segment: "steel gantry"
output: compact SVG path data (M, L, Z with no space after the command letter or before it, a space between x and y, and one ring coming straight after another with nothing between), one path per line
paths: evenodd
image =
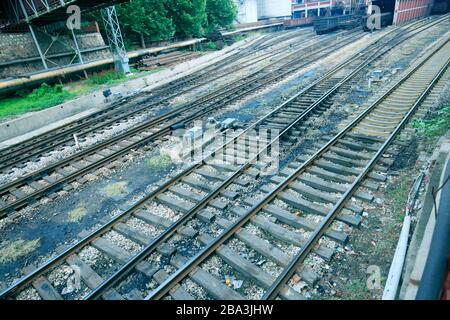
M61 67L53 61L54 55L50 53L54 43L59 42L64 46L69 48L70 52L74 53L73 58L70 60L69 65L76 63L84 64L84 62L74 29L67 24L69 31L69 35L73 41L73 46L66 41L60 41L60 35L62 30L66 30L63 25L68 21L70 6L76 5L80 12L86 12L90 10L105 8L101 10L108 42L115 62L116 69L125 73L129 73L128 56L126 52L120 28L115 9L114 4L128 1L126 0L14 0L7 0L5 1L0 1L0 29L6 27L17 25L27 25L35 45L43 66L45 70L55 67ZM58 27L60 31L56 32L54 26ZM52 29L52 33L48 32L48 28Z
M115 8L116 7L112 6L101 10L107 36L107 40L114 58L115 66L116 70L122 72L126 73L126 74L130 72L128 55L127 54L124 43L120 27Z

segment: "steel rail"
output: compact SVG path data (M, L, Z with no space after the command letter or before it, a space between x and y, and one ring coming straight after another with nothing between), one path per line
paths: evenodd
M146 111L151 108L159 105L170 100L179 95L193 90L200 87L210 81L214 81L232 73L239 69L240 70L258 62L276 55L286 49L282 47L273 52L263 54L255 59L238 66L232 66L221 72L218 67L213 69L218 69L212 77L204 80L199 83L184 89L180 92L176 92L158 99L158 95L171 90L175 90L179 87L195 81L205 75L202 73L191 78L186 77L185 81L170 86L164 85L150 93L153 95L140 103L148 104L129 111L118 107L127 103L133 104L133 100L145 94L142 92L136 95L125 98L125 101L121 101L107 110L103 110L76 120L75 122L83 122L78 125L59 132L64 126L59 127L51 131L57 134L52 135L48 132L33 137L21 142L21 145L25 144L25 146L18 148L17 144L3 149L0 158L0 172L13 167L16 163L25 161L45 152L52 150L56 147L73 140L71 134L77 133L79 137L79 131L89 126L93 126L81 134L84 135L117 122L118 121ZM31 154L27 154L34 148L42 145L47 145ZM109 120L105 122L105 118L113 117L118 116ZM65 136L68 136L63 140L57 141ZM313 43L313 40L308 41ZM152 102L150 100L157 100ZM55 143L50 142L55 141Z
M147 300L156 299L160 299L166 295L173 287L183 279L196 267L214 252L227 240L272 200L324 153L338 140L358 123L383 100L387 96L406 80L429 59L424 59L405 75L381 97L355 119L351 123L324 146L307 160L298 168L275 187L272 191L268 193L260 200L246 213L235 221L230 227L225 230L185 264L171 275L145 298ZM338 204L340 209L344 205L345 201L351 194L348 190ZM403 126L412 114L414 110L411 110L401 123ZM429 55L430 57L445 45L450 40L448 40ZM284 286L285 282L281 283L277 277L277 290ZM310 241L310 238L306 247L311 249L315 243ZM422 101L426 94L425 92L419 100ZM363 181L360 174L358 181ZM383 144L383 150L388 147ZM377 155L381 156L382 153L378 152ZM288 273L284 272L279 278L281 278L283 274ZM448 60L446 68L450 62ZM294 269L289 269L291 273ZM294 264L290 262L289 266ZM288 277L284 275L283 279ZM420 102L415 104L416 107ZM373 167L371 165L369 171ZM322 234L324 230L322 227Z
M149 198L153 197L162 190L167 190L172 184L180 179L186 174L185 170L171 180L167 182L157 190L156 190L146 197L138 202L125 212L114 217L106 224L99 229L93 232L74 246L70 248L60 255L52 259L41 268L37 269L32 273L22 279L11 287L0 294L1 299L16 292L20 288L32 281L33 279L42 274L51 266L56 265L57 263L62 261L71 254L77 251L79 248L88 244L94 239L110 229L116 222L130 214L142 206ZM271 142L270 145L277 139L278 139L288 131L306 115L301 116L281 133L278 137ZM227 142L224 146L235 141L239 137L235 137L231 141ZM245 165L247 168L251 161L250 161ZM327 75L327 74L322 77L323 81ZM279 109L279 108L270 113L271 114ZM290 98L287 102L293 101ZM216 191L220 191L220 186ZM212 194L210 198L215 197ZM320 79L315 82L318 83ZM216 149L213 153L218 151ZM329 72L331 74L333 70ZM192 168L197 165L193 165Z
M51 267L62 261L82 247L83 247L112 228L112 226L122 219L130 215L159 194L166 191L169 187L194 170L205 163L210 158L215 154L222 150L228 145L235 142L248 131L253 129L261 122L293 100L306 92L321 82L325 81L329 78L337 71L345 67L348 63L352 61L352 56L339 65L335 67L313 83L273 110L271 112L223 145L210 153L209 155L200 161L190 166L140 200L130 208L114 217L110 221L87 236L76 244L31 273L9 288L0 294L0 298L11 296L24 286L28 284L34 279L42 274ZM214 190L205 198L181 218L171 226L162 234L145 248L141 252L140 256L132 259L117 272L89 294L86 298L97 298L109 288L112 286L111 281L117 282L120 274L120 279L126 270L130 270L137 264L136 259L141 260L141 256L146 255L157 247L157 243L162 241L177 231L182 225L186 221L207 204L210 200L216 196L234 180L238 176L250 166L252 162L270 146L285 134L300 121L309 115L320 103L316 103L313 107L308 108L275 138L255 157L242 166L229 178ZM322 101L333 92L329 91L319 98ZM356 57L363 49L354 54ZM347 81L340 81L341 85Z
M267 145L255 156L240 167L230 176L205 197L161 234L150 242L147 246L134 256L125 264L99 286L88 294L84 299L98 299L109 289L122 279L140 262L155 251L158 246L164 241L174 234L200 210L204 208L207 204L246 170L270 147L277 141L282 138L285 134L302 120L307 117L328 97L364 67L362 62L351 74L337 84L331 89L325 93L284 129ZM304 89L293 97L289 99L281 105L248 128L215 151L211 152L209 156L189 168L189 173L207 162L212 155L218 153L230 144L237 142L240 137L257 126L261 122L270 116L302 94L319 83L328 79L337 71L345 67L351 61L350 57L346 62L335 68L322 77L313 84Z
M188 122L205 115L215 109L218 106L212 103L211 105L198 111L193 111L193 114L185 116L181 119L170 123L158 131L119 150L106 157L88 165L82 169L64 177L59 180L29 194L25 197L13 202L0 207L0 218L4 217L11 211L22 207L29 203L34 201L43 195L56 189L64 183L71 180L75 177L93 170L114 159L121 156L132 149L146 144L170 132L172 127L178 123L183 122ZM30 181L37 179L54 169L69 164L74 160L95 153L95 151L138 133L149 127L159 124L165 120L174 118L181 113L184 106L180 106L158 118L138 126L113 138L79 152L47 167L36 171L29 174L1 187L0 194L6 194L11 188L23 185ZM261 83L256 83L256 87L250 88L243 92L241 87L234 88L226 92L228 96L228 100L221 100L222 105L241 97L250 92L258 89L294 71L291 69L280 74L268 79ZM283 68L294 65L297 60L284 64ZM298 69L310 62L306 62L296 66ZM319 56L326 56L328 53L323 53ZM312 53L308 56L312 56L316 53ZM230 97L233 93L236 96ZM345 42L342 46L346 46ZM217 98L213 97L210 100ZM303 57L298 59L305 59Z
M43 274L51 267L63 261L69 256L95 239L110 230L117 222L130 215L141 207L147 202L166 190L172 185L191 172L203 164L216 153L223 149L228 145L235 142L240 137L253 128L264 119L279 110L279 109L287 103L285 101L281 106L272 111L262 119L252 125L237 136L232 138L222 146L213 151L204 159L190 166L134 204L130 208L114 217L104 225L92 232L73 246L49 261L4 291L0 293L0 298L4 298L12 295L35 279L37 277ZM188 220L188 214L189 217L202 208L201 205L205 205L223 189L231 183L238 174L236 173L214 190L195 207L183 217L167 229L159 238L152 241L153 244L156 240L161 241L178 230L182 219ZM88 296L88 298L93 298L99 295L100 290L105 291L104 287L100 287ZM314 82L318 83L327 79L333 73L334 69ZM250 165L251 161L249 161L241 167L237 172L243 172ZM280 136L285 134L291 128L296 124L292 124L280 134ZM132 265L131 260L126 266L127 270L133 268L137 263ZM103 286L109 281L117 276L112 275L111 278L103 282ZM148 251L154 249L155 245L151 247L148 244L149 249L142 249ZM295 96L296 98L307 90L305 89ZM313 108L309 108L308 112L312 112ZM298 123L303 117L295 122ZM268 146L257 155L262 153ZM275 139L269 144L272 145ZM313 86L311 84L307 89ZM121 270L126 268L124 266Z
M178 181L184 176L188 174L198 167L199 163L197 163L189 167L172 179L167 182L139 201L134 205L124 212L111 219L108 223L93 232L78 243L44 265L11 287L9 291L7 290L0 294L0 297L6 296L12 294L21 287L29 283L33 279L42 274L52 266L62 261L79 248L84 246L91 242L92 240L108 231L115 223L131 214L139 208L150 199L167 190L170 186ZM249 130L255 127L259 123L302 94L319 83L326 80L335 72L351 60L353 58L349 58L348 60L343 62L342 66L338 66L334 68L310 85L275 109L257 122L253 124L253 126L242 132L240 136ZM310 107L289 126L281 132L278 138L285 134L301 120L306 117L308 112L314 109ZM238 136L232 139L220 148L212 152L210 156L222 148L230 143L233 143L240 137ZM203 164L206 159L205 159L200 162ZM353 55L358 55L359 51ZM94 293L90 296L94 297ZM271 145L275 140L270 143Z
M228 93L233 93L232 91L223 93L224 86L222 87L205 96L198 99L192 103L188 103L181 105L162 115L141 124L132 129L134 133L148 126L153 126L162 122L170 117L175 116L185 109L191 108L202 103L210 101L218 96L224 95ZM64 165L66 159L72 159L78 155L82 155L96 149L96 147L101 147L110 142L115 142L119 138L126 137L130 130L117 136L102 142L84 150L50 166L31 173L12 182L1 186L0 191L15 186L19 183L35 174L39 174L48 168L60 165ZM246 79L238 79L224 87L232 85L242 85L242 81ZM268 67L262 67L245 78L257 75L258 72L261 72ZM286 59L284 58L274 62L274 64ZM292 56L296 53L292 53L288 56ZM299 67L306 65L307 64L303 64ZM313 55L312 53L306 57Z
M368 174L376 164L379 159L390 145L419 106L431 90L435 84L450 65L450 60L448 60L444 67L440 71L421 95L416 101L407 114L394 130L351 185L337 203L333 206L322 220L317 228L297 254L293 258L288 265L278 277L269 289L267 290L262 299L266 300L271 299L275 299L281 289L289 280L294 274L296 269L304 260L308 254L326 231L337 215ZM344 134L354 127L346 128Z
M190 87L180 92L175 92L166 97L164 97L157 101L149 102L155 99L155 95L162 94L168 91L172 91L177 88L185 86L186 84L194 82L205 75L211 76L209 72L214 72L219 73L221 67L255 53L256 51L246 55L241 52L236 53L241 57L233 57L230 59L226 59L218 65L215 64L211 71L195 74L191 77L187 76L169 83L165 84L150 93L153 95L140 103L151 103L130 111L124 114L120 106L129 102L133 103L133 99L139 98L145 94L144 92L134 95L114 104L107 110L102 110L95 113L76 120L77 123L82 122L81 124L63 131L59 132L55 135L48 132L44 133L21 142L20 145L28 143L25 148L23 147L18 148L19 143L3 149L0 158L0 171L3 171L18 162L14 157L19 153L23 154L24 150L35 148L49 143L49 141L54 141L66 135L71 136L64 140L40 150L36 153L24 158L20 159L20 161L30 158L64 143L72 140L71 135L88 126L102 121L102 119L116 115L120 115L120 117L98 125L82 134L85 134L109 125L128 116L131 116L157 105L166 102L180 94L186 93L199 87L211 80L207 79L200 83ZM284 49L280 48L274 53L267 53L263 54L256 60L248 61L247 64L226 68L230 70L215 75L212 80L216 80L243 68L260 61L265 58L276 55ZM68 125L64 125L54 129L50 132L55 132L62 129ZM14 163L8 165L6 161L14 158ZM33 142L38 139L38 143Z

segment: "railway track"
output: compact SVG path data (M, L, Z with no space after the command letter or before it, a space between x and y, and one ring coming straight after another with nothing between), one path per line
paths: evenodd
M77 134L81 139L87 135L146 115L150 117L148 111L155 110L179 95L189 92L210 82L224 77L261 61L272 58L286 50L284 46L270 52L260 54L252 59L245 58L266 49L270 45L259 46L255 49L247 48L219 62L207 67L203 70L164 85L153 90L149 96L142 93L135 97L126 100L111 107L80 119L70 124L60 127L4 149L0 157L0 172L4 173L13 168L23 166L28 162L35 160L46 153L66 145L74 146L73 134ZM240 60L239 66L226 66ZM300 41L305 39L303 35L297 35Z
M261 207L281 223L314 232L321 224L291 214L295 210L301 210L308 214L323 216L327 215L327 206L347 191L344 183L351 184L352 169L361 167L363 161L367 158L363 153L377 149L372 144L381 143L378 138L365 137L363 144L351 133L349 141L329 142L327 150L332 150L329 155L324 151L319 152L321 159L316 154L303 164L292 162L292 166L319 162L318 168L307 169L315 176L298 177L298 182L293 183L293 173L286 172L288 179L281 176L271 178L281 189L274 189L267 185L260 189L269 194L255 205L255 199L246 199L244 203L250 210L229 205L238 197L238 192L228 188L232 185L245 188L251 179L257 179L265 161L254 162L257 156L249 157L243 166L209 164L208 158L193 165L148 195L128 210L123 212L70 248L30 274L2 293L1 298L10 298L31 284L43 299L58 299L63 298L45 276L62 263L78 270L88 293L84 298L120 299L125 297L116 288L117 284L135 270L162 285L150 297L162 296L168 292L176 299L192 297L183 288L165 280L168 276L172 280L182 274L177 271L171 276L165 271L149 262L148 256L156 254L171 258L169 263L189 274L183 266L186 259L173 253L183 253L183 247L195 246L201 255L210 250L214 251L225 241L235 235L241 241L283 268L289 264L289 257L275 246L244 230L237 233L236 223L244 224L250 221L277 239L299 247L304 243L304 239L293 231L278 225L260 214ZM291 123L284 126L282 132L269 142L267 149L280 138L298 136L300 127L323 106L318 101L323 102L350 79L351 71L346 82L343 77L339 86L329 88L336 80L330 81L338 69L342 70L343 66L330 72L263 118L241 134L251 129L274 123L272 119L280 119L283 110L290 113ZM270 286L271 276L227 249L218 253L222 259L266 289ZM241 298L242 294L231 289L204 270L197 268L190 277L214 297L220 299ZM117 267L109 272L110 276L106 280L80 258L80 252L87 247L92 247L112 259ZM356 205L343 204L343 213L337 219L354 227L359 224L358 214L363 210ZM379 44L360 57L361 61L353 70L354 75L383 53ZM132 254L107 238L110 230L121 235L123 243L134 242L139 248ZM345 243L347 237L344 232L336 230L325 230L325 236L339 243ZM214 240L204 231L214 224L227 231ZM325 246L317 246L313 252L324 259L331 259L333 251ZM171 208L172 222L153 213L162 205ZM287 210L267 203L279 197L297 209ZM239 150L239 136L210 154L216 156L228 146ZM130 226L129 222L138 219L152 230L146 233ZM314 99L307 110L297 106L297 113L292 115L292 111L298 101L307 101L309 97ZM317 277L312 270L304 269L299 274L312 283ZM302 298L293 290L283 287L281 295L285 298ZM356 192L354 197L367 201L371 201L371 195L363 192ZM289 185L290 190L302 194L294 198L283 190ZM328 87L320 97L316 96L318 86ZM341 170L350 165L343 175L333 174L336 170ZM226 208L231 210L230 216L219 216ZM183 239L170 243L170 239L177 235ZM370 174L373 179L384 179L379 174ZM210 240L218 246L207 250ZM336 162L334 169L329 166L330 161ZM230 228L230 221L237 220L235 224ZM316 205L317 200L328 204ZM218 210L216 217L210 210ZM217 245L217 239L224 240ZM374 184L366 183L369 188Z
M283 78L310 63L325 56L331 52L346 45L361 36L359 33L326 48L314 47L317 49L308 54L298 57L296 52L288 54L293 59L286 62L283 58L268 67L261 68L243 80L238 80L199 99L194 102L179 106L164 114L140 124L125 132L93 146L76 153L62 160L1 186L0 193L0 218L15 210L34 202L44 196L55 196L57 191L65 187L67 192L73 188L66 183L76 181L82 184L88 181L83 176L103 166L108 165L112 168L120 164L117 159L124 156L131 150L146 145L170 133L173 126L182 123L188 123L215 110Z
M187 261L179 256L173 258L173 264L178 265L178 269L149 294L145 299L160 299L170 294L173 298L175 290L184 290L179 282L188 277L212 296L217 296L218 289L208 284L206 279L212 275L200 265L213 255L217 255L228 265L263 289L264 293L261 299L303 299L289 284L295 283L294 276L302 272L302 265L310 254L319 256L320 240L328 236L332 225L337 219L354 226L349 218L345 218L344 208L366 178L370 176L372 170L395 138L410 119L421 103L444 75L445 82L449 77L450 38L448 37L418 63L380 98L340 132L312 155L291 164L290 172L273 187L269 185L262 188L264 193L259 200L251 199L246 202L251 206L248 210L244 210L235 222L223 221L218 222L224 230L218 237L199 236L205 247L196 255ZM314 197L317 202L321 192L329 191L338 183L346 183L344 190L333 190L338 193L333 201L323 199L319 200L331 204L317 225L303 238L297 236L298 242L294 243L300 249L294 254L288 255L270 244L273 240L264 241L262 235L254 239L248 238L248 224L255 224L261 228L271 222L270 217L274 217L281 224L300 227L299 218L291 213L300 211L303 216L316 213L302 203L302 199ZM234 238L282 267L282 271L274 277L244 258L231 247ZM307 192L301 183L319 170L323 171L324 163L330 158L334 158L333 167L340 169L338 174L329 168L321 175L331 182L325 187L317 188L315 195ZM276 235L275 231L270 232L274 237L289 242L295 242L292 238L283 236L290 231L286 229ZM229 288L227 298L241 298L236 291ZM288 207L277 206L276 201L284 202Z

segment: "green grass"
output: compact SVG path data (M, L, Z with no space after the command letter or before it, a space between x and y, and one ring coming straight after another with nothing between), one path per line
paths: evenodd
M349 300L362 300L367 299L368 291L365 281L361 279L356 279L349 281L346 286L346 290L348 294L349 295L345 297Z
M246 38L242 35L238 34L239 35L235 35L233 38L233 40L235 43L241 41L245 39Z
M414 126L417 130L419 136L431 138L438 137L443 135L449 130L450 126L450 106L448 106L443 108L434 114L430 119L424 120L417 120L414 122Z
M207 50L217 50L217 47L215 43L211 41L210 41L206 43L205 48Z
M35 250L40 246L40 239L33 240L29 241L21 239L13 242L11 241L6 241L0 245L0 264L4 264L8 263L13 262L22 257L26 256L31 253Z
M159 156L155 156L147 160L147 164L150 169L155 170L161 170L167 168L172 165L172 160L170 156L166 155L157 155Z
M127 78L124 74L113 71L110 71L98 74L97 74L90 76L88 80L87 79L88 84L93 85L101 85L118 83Z
M75 94L68 91L61 85L50 86L44 83L39 88L35 89L30 93L23 92L18 92L19 97L0 100L0 118L3 118L33 111L37 111L54 106L62 103L75 97Z
M408 197L410 190L411 186L411 182L407 179L403 179L397 182L399 183L387 193L389 194L387 201L389 207L394 214L397 222L403 222L404 216L404 211L407 204Z
M140 71L136 69L130 70L133 74L128 77L120 73L113 71L109 71L95 74L90 76L88 80L83 80L70 83L64 86L59 84L54 86L51 86L45 83L30 92L29 90L23 90L17 91L15 97L0 100L0 119L15 116L34 111L38 111L58 105L80 96L97 90L105 86L118 84L164 70L162 67L147 71Z

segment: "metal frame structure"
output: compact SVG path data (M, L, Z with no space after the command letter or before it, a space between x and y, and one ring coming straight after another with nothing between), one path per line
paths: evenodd
M71 5L76 5L80 8L81 12L91 11L97 9L99 9L119 3L125 2L130 0L5 0L0 2L0 28L7 26L33 22L36 25L43 25L59 21L64 20L67 14L66 8L67 8Z
M101 10L103 20L105 27L107 38L107 40L114 58L115 67L117 71L126 73L130 73L129 60L125 47L116 11L115 6L111 6Z
M29 23L31 19L39 17L43 13L48 13L56 9L67 6L67 5L77 1L75 0L7 0L6 8L10 9L9 12L15 16L10 16L10 19L14 19L14 23L19 23L23 20Z
M74 53L69 65L74 64L78 57L78 62L84 64L83 59L80 52L78 42L74 32L72 28L71 32L71 36L74 44L74 47L65 42L60 40L61 30L54 35L53 35L48 32L47 27L38 28L33 26L29 23L29 27L36 45L43 61L44 67L48 69L47 61L57 67L60 66L56 62L52 61L50 57L49 58L49 53L51 49L55 43L59 43L66 47ZM42 48L37 39L34 30L38 30L42 34L46 36L50 39L49 45L42 52Z
M48 53L54 43L58 41L75 53L68 65L79 64L85 64L82 55L74 30L71 29L69 35L72 39L74 44L73 46L63 42L58 39L60 33L56 35L50 35L47 31L48 26L64 20L66 16L66 7L73 4L80 6L82 11L91 10L95 8L110 6L101 10L107 36L107 40L114 58L116 70L126 73L130 72L128 61L128 56L126 52L115 8L112 4L127 1L125 0L104 0L94 1L68 0L6 0L0 4L0 28L11 25L18 24L27 24L43 66L44 70L50 69L49 63L58 67L61 67L49 58ZM50 45L46 48L42 48L42 41L41 44L36 33L38 32L49 36L51 40Z

